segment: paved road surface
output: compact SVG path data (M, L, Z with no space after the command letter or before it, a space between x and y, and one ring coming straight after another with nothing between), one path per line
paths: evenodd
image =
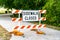
M10 40L60 40L60 31L59 31L52 29L48 28L44 28L40 30L44 31L46 34L47 35L40 35L36 34L36 32L28 30L29 29L23 30L21 30L25 33L24 36L26 37L18 36L14 36L13 34ZM10 17L6 16L7 17L3 16L5 17L0 17L0 25L2 25L6 30L10 32L11 31L12 31L15 26L16 24L17 26L17 22L15 23L12 22ZM31 23L25 22L21 22L20 26L21 25L28 25L29 24L34 25Z

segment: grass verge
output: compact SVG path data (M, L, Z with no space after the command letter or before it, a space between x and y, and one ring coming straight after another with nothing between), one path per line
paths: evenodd
M10 40L11 35L9 35L11 34L0 25L0 40Z

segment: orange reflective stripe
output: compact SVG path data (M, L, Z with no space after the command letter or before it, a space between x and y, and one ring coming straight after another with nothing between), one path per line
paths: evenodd
M36 25L34 25L33 28L36 28Z
M20 27L18 26L17 26L13 29L18 29Z
M26 26L22 26L21 29L22 29Z
M46 18L44 16L42 20L44 21Z
M41 24L37 27L39 28L43 25Z
M17 21L22 21L22 18L21 18Z
M15 21L16 19L17 18L12 18L12 21Z
M44 28L46 28L46 24L44 24Z
M30 28L31 26L32 25L28 25L27 28Z
M44 11L42 10L38 11L41 13Z
M18 13L19 11L20 10L16 10L15 13Z
M40 13L46 13L46 10L39 10Z

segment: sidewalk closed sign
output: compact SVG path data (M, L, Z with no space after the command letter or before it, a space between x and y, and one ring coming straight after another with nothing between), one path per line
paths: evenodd
M28 11L30 12L25 11L27 12L22 12L22 15L23 21L38 21L38 12Z

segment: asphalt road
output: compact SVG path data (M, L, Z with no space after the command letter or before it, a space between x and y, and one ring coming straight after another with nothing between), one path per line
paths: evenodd
M24 32L24 37L20 36L14 36L13 34L10 40L60 40L60 31L48 28L42 28L41 30L47 34L43 35L36 34L36 32L28 30L29 29L22 30L20 31ZM12 22L10 17L6 16L0 16L0 25L4 26L2 27L4 28L8 31L11 32L15 26L16 25L18 25L16 21L15 23ZM21 22L20 26L21 25L27 25L29 24L34 25L32 23L26 22Z

